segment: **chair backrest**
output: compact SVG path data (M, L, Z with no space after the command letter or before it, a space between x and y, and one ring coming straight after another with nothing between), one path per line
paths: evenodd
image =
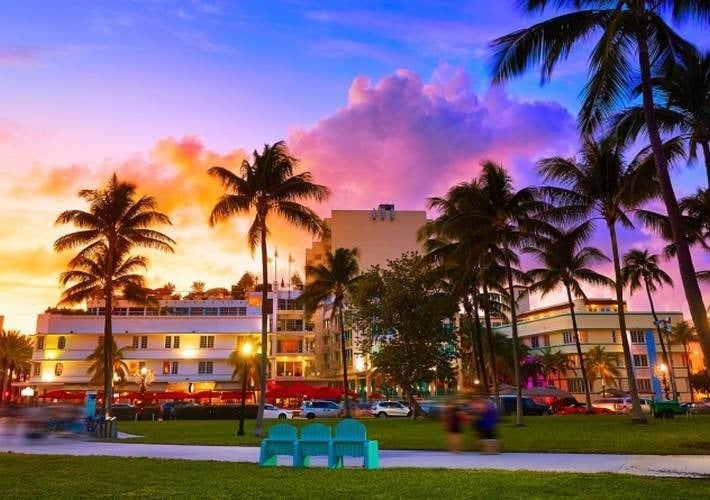
M367 436L366 427L361 423L353 419L345 419L336 425L335 430L335 438L355 440L366 440Z
M332 434L331 427L320 423L315 423L313 424L309 424L301 428L301 439L305 440L316 441L328 441L332 438Z
M297 440L297 429L293 426L289 424L277 424L269 428L268 433L268 439L275 440Z

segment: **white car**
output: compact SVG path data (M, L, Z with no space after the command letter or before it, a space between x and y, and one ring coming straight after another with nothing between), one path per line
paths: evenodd
M264 409L264 413L263 415L265 419L293 419L293 411L277 407L271 404L265 404Z
M400 416L401 417L407 417L411 415L411 409L399 402L395 401L380 401L372 405L370 409L370 414L375 417L379 418L394 417Z

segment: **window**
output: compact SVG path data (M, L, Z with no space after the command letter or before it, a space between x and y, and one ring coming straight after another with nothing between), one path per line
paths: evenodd
M645 336L643 331L641 330L631 330L630 332L631 342L634 344L644 344L645 342Z
M612 343L617 343L617 337L615 329L614 331L613 329L611 333L612 337Z
M540 347L539 338L538 336L532 336L531 339L531 347L534 348L538 348Z
M648 358L646 354L634 354L633 357L634 366L641 367L648 367Z
M61 376L63 372L63 363L56 363L55 366L55 375L57 376Z
M180 336L173 336L173 348L177 349L180 348Z
M64 336L60 336L58 339L57 348L61 350L66 348L66 337Z
M36 343L36 349L39 350L43 350L44 348L44 344L45 338L42 336L37 336Z
M549 347L550 345L550 335L547 335L547 334L543 336L543 344L545 347Z
M202 348L213 348L214 346L214 336L200 336L200 340L199 347Z
M170 374L170 367L171 365L169 361L164 361L163 363L163 367L162 371L163 375L167 375Z
M568 331L564 331L566 332L563 332L563 343L566 344L572 344L574 341L572 332Z
M289 377L293 376L298 377L302 376L302 363L298 361L289 361L285 362L277 362L277 376L285 377Z
M198 365L198 374L212 374L213 372L213 362L211 361L200 361Z
M172 344L172 337L170 336L166 336L165 339L164 347L167 349L171 348Z
M33 366L33 376L40 376L41 372L41 363L34 363Z
M178 374L179 362L175 361L173 361L171 367L171 374L175 375Z
M138 369L139 371L146 366L146 362L144 361L140 361L138 364Z
M132 340L132 347L135 349L146 349L148 344L148 337L146 336L134 336Z
M214 307L208 307L204 308L204 314L210 316L214 316L218 315L218 308Z
M568 390L569 392L580 393L584 392L584 383L582 378L567 378Z
M204 308L200 307L192 307L190 311L190 314L194 316L202 316L204 313Z
M643 392L650 392L652 391L651 386L651 380L647 378L637 378L636 383L637 381L638 391Z

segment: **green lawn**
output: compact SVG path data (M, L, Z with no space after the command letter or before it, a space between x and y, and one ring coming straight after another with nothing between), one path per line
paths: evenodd
M251 464L134 458L43 456L0 454L3 498L108 498L123 497L146 498L292 498L307 499L330 498L523 498L527 499L584 498L626 499L630 498L659 499L680 498L684 499L707 498L708 480L639 477L627 475L445 470L427 469L394 469L370 471L359 469L330 470L322 468L298 469L283 467L270 469Z
M512 418L504 418L498 428L504 451L515 452L627 453L632 454L710 454L710 416L700 415L690 419L679 417L672 419L649 419L649 425L633 425L627 416L576 415L572 416L525 417L525 427L516 427ZM254 420L245 421L246 436L235 437L236 421L185 421L119 422L119 430L144 437L126 440L130 442L173 444L239 445L257 446L260 441L252 436ZM368 427L368 436L379 441L381 449L407 449L438 450L446 448L446 438L441 421L424 419L364 419L360 420ZM470 430L466 436L467 449L474 449ZM301 426L313 421L293 420L294 425ZM338 422L334 419L320 420L333 426ZM278 422L267 420L267 427Z

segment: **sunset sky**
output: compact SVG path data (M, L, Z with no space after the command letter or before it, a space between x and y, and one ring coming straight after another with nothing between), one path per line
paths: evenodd
M205 171L216 164L234 169L250 151L283 139L316 181L334 191L328 203L313 207L324 217L333 209L371 209L381 203L394 203L398 210L425 210L427 197L443 195L450 186L478 175L480 160L491 159L508 167L518 187L537 183L534 161L549 155L571 155L579 148L575 121L579 93L586 79L586 51L579 51L557 70L551 83L541 88L536 71L504 86L491 88L487 65L489 41L535 21L514 11L512 1L366 1L250 0L242 2L195 0L52 1L4 2L0 19L0 202L0 315L5 315L5 328L34 332L37 314L56 304L61 293L57 279L72 254L53 252L53 240L74 228L53 225L61 210L87 208L77 196L79 189L101 187L112 173L136 183L140 194L153 195L174 226L159 228L178 242L173 256L140 251L149 257L148 284L155 287L171 282L186 292L194 281L204 281L208 287L230 287L246 270L257 271L260 266L244 243L248 218L209 228L207 217L222 190ZM274 222L270 248L278 247L278 276L285 277L289 252L301 273L310 236ZM705 183L701 165L677 165L673 175L677 195L687 195ZM634 246L659 252L664 243L645 230L623 234L623 252ZM679 281L675 291L663 290L659 300L661 309L686 311ZM698 27L687 26L680 31L707 51L709 40ZM635 309L647 309L645 298L640 293L628 299ZM696 268L710 270L710 256L696 255ZM608 251L605 235L599 232L593 243ZM663 265L675 277L675 261Z

